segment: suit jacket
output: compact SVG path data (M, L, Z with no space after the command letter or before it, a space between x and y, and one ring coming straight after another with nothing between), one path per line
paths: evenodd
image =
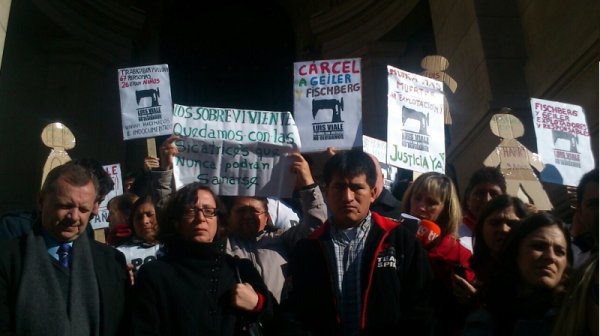
M90 247L92 254L100 298L100 335L120 335L126 333L125 314L128 302L127 296L130 291L130 282L124 255L116 249L95 241L90 241ZM0 249L0 335L13 334L15 331L17 318L16 313L17 296L21 281L25 257L27 235L18 238L2 242Z

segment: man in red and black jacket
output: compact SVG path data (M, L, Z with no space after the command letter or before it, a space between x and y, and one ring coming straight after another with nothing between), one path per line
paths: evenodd
M290 260L291 290L289 296L282 304L281 327L280 334L351 335L378 335L393 332L424 335L430 334L432 322L432 309L429 298L432 276L426 254L411 232L401 222L389 219L368 210L370 205L374 201L376 173L374 164L367 154L356 150L337 153L323 167L327 202L332 214L328 221L308 239L298 242Z

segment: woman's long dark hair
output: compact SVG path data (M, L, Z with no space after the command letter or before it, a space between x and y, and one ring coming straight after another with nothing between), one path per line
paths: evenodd
M501 195L488 202L482 211L480 216L476 222L473 229L473 254L470 260L470 265L476 272L486 264L492 261L490 248L488 247L483 238L483 227L488 217L497 212L508 208L513 207L515 214L520 220L531 214L525 205L519 198L508 195Z
M499 258L497 271L484 286L482 295L483 303L496 319L496 325L499 329L500 334L510 334L519 311L530 316L539 316L558 303L564 293L572 260L572 252L570 244L569 233L560 219L546 212L539 212L526 217L519 226L510 231ZM540 228L557 226L563 234L567 245L567 266L558 285L551 289L541 288L527 298L518 298L518 287L523 279L518 266L519 250L526 237ZM530 305L536 309L526 310Z

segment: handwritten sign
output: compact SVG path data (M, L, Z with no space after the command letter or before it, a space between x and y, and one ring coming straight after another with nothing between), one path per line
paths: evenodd
M124 140L144 138L170 134L171 130L172 106L168 65L162 64L130 68L118 69L123 135Z
M302 152L314 152L324 150L328 147L335 147L339 149L348 149L362 146L361 67L359 58L353 59L324 60L294 63L294 114L302 141Z
M183 140L176 143L180 153L173 161L176 189L192 182L203 182L220 195L269 196L290 197L293 191L295 178L290 171L291 160L287 158L286 154L298 149L300 145L300 138L294 120L289 112L258 111L228 108L190 107L176 104L174 108L173 123L173 133L182 136Z
M547 165L540 175L540 179L546 182L576 186L583 175L595 167L591 146L590 134L582 107L575 105L539 99L531 98L531 105L538 148L538 152ZM553 165L553 169L548 169L549 165Z
M388 163L395 166L419 172L435 171L444 173L445 169L444 107L442 82L404 71L388 66L388 132L387 136L388 144Z
M122 171L121 173L120 163L103 166L104 170L108 173L114 182L114 186L113 190L108 193L103 201L100 203L98 216L94 217L91 222L93 229L97 229L109 227L108 218L109 212L107 206L109 201L114 197L123 194Z

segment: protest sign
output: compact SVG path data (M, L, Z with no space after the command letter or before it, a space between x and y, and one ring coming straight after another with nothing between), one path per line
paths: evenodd
M384 141L363 135L363 151L372 155L376 157L380 164L383 176L384 182L384 187L389 190L391 190L392 185L395 179L395 177L398 171L398 168L388 164L387 161L387 143Z
M42 142L51 149L43 169L41 184L43 186L46 177L49 172L56 167L71 161L70 157L66 151L74 148L76 143L74 135L69 128L59 122L55 122L47 125L43 130L41 134Z
M176 189L193 182L203 182L219 195L266 196L290 197L295 184L295 178L290 171L291 160L285 155L299 148L300 140L294 120L289 112L258 111L227 108L189 107L175 104L173 122L173 133L181 136L184 140L175 142L180 152L173 160Z
M524 127L521 121L515 116L509 113L512 111L508 108L502 108L499 113L493 115L490 121L490 128L493 134L501 138L501 140L497 147L489 154L483 162L485 166L492 167L499 167L506 181L506 193L519 198L523 195L525 196L524 202L531 202L540 210L552 210L552 205L546 193L534 172L533 167L538 171L542 171L544 164L538 155L530 151L516 139L524 135Z
M583 175L595 167L594 158L591 149L591 142L584 112L581 106L539 99L531 98L531 105L537 142L538 153L547 165L540 175L541 181L572 186L576 186Z
M108 193L103 201L100 203L99 208L98 216L96 216L91 220L92 228L95 229L105 228L109 225L108 221L108 217L109 213L107 206L109 201L114 197L123 194L123 190L122 175L121 171L120 164L116 164L106 165L103 166L104 170L108 173L114 182L114 186L113 190Z
M338 149L348 149L362 146L362 108L361 73L360 58L353 59L324 60L294 63L294 115L302 141L302 152L313 152L322 151L329 147L334 147Z
M443 173L445 169L444 107L443 96L443 84L439 81L388 66L388 122L387 147L388 163L398 167L419 172L435 171Z
M172 105L170 85L168 65L162 64L130 68L118 69L123 138L125 140L144 138L170 134L172 125Z
M457 88L457 82L449 75L445 71L449 66L449 61L444 57L440 55L430 55L423 58L421 62L421 67L425 70L420 73L426 77L442 81L453 94ZM444 94L444 122L447 126L452 124L452 119L447 98Z

